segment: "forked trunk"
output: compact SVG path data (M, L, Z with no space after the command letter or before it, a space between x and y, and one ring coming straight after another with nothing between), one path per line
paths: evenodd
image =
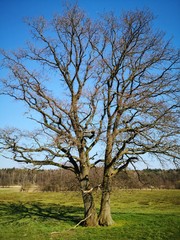
M110 198L111 188L111 178L108 176L104 176L102 190L101 204L99 216L99 225L104 226L109 226L113 224L113 220L111 214Z

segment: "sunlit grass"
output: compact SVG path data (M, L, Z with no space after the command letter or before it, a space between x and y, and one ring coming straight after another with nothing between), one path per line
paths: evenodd
M33 240L55 239L72 240L78 239L85 240L91 239L104 240L108 239L127 240L137 240L141 239L152 240L163 240L168 239L178 240L180 235L180 211L179 207L180 191L176 190L123 190L113 192L111 197L112 213L115 224L110 227L86 228L79 226L76 228L73 227L83 218L83 207L81 197L81 193L75 192L49 193L22 193L4 189L0 191L0 239L5 240L10 239L18 240L22 239ZM99 208L100 193L97 193L95 197Z

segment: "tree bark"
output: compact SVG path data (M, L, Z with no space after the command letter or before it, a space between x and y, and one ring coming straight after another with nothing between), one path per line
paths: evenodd
M96 210L93 197L92 193L82 193L84 206L84 218L85 220L83 225L86 226L97 226L98 224L98 219Z
M84 207L84 219L85 219L83 223L84 226L97 226L98 224L98 218L97 214L93 197L92 188L90 188L90 185L88 175L86 175L79 181L81 181L81 185L82 195Z
M109 226L113 224L114 222L111 215L110 197L111 189L111 176L110 178L109 174L105 174L104 176L102 188L102 192L101 203L99 216L98 221L99 219L99 225L104 226Z

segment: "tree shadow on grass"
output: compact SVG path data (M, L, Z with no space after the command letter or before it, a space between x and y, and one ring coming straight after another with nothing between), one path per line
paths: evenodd
M38 218L42 221L45 221L51 219L65 221L65 222L78 223L82 218L83 208L81 207L68 206L53 204L45 204L37 202L25 203L20 202L16 203L0 203L0 209L1 221L5 223L17 221L28 218Z

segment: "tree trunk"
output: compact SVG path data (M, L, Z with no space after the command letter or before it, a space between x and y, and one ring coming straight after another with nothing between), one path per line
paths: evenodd
M84 217L85 221L83 221L83 225L86 226L97 226L98 224L98 219L97 214L93 197L92 188L90 188L89 179L87 174L85 177L81 179L81 185L82 195L84 206Z
M109 174L105 174L103 181L102 190L101 204L100 208L99 219L99 224L102 226L109 226L113 224L113 220L111 214L110 200L111 186L111 177L110 179Z
M98 220L97 213L95 207L94 201L92 193L82 193L84 206L84 218L85 220L83 225L86 226L97 226L98 224Z

